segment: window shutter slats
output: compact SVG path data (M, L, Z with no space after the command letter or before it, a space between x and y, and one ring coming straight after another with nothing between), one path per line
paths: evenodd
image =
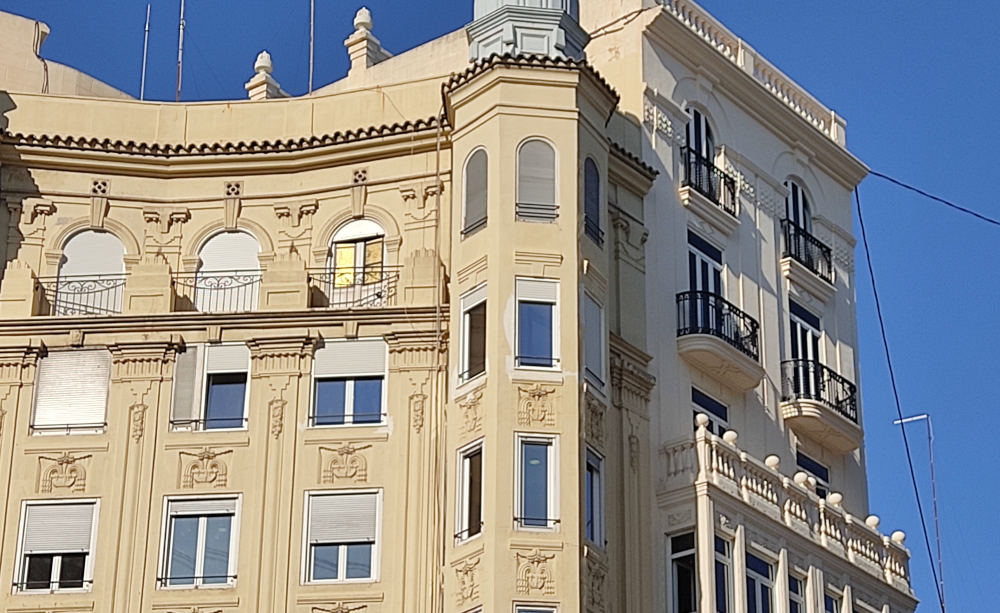
M35 411L32 425L36 427L78 425L102 425L105 420L110 374L110 353L105 349L78 350L53 351L40 361L37 378L35 401Z
M530 279L517 279L516 284L517 300L535 301L555 303L557 301L558 283L553 281Z
M202 382L201 362L200 358L202 347L197 345L188 345L184 353L179 354L176 359L174 374L173 403L171 417L173 421L184 421L196 419L198 415L198 393Z
M247 372L249 368L250 356L249 348L243 344L235 345L213 345L206 348L207 353L206 362L206 371L212 373L226 373Z
M464 227L468 228L476 225L487 218L488 160L487 153L483 150L478 150L472 156L467 164L465 177L466 181L465 188L466 194Z
M245 232L234 231L217 234L204 244L199 253L201 264L198 272L216 272L255 271L260 269L260 264L258 258L260 247L257 239Z
M348 341L331 341L315 352L314 363L314 376L319 377L339 377L373 375L385 375L386 369L386 343L381 339L367 339Z
M345 543L374 542L376 537L377 515L377 494L337 494L335 495L314 495L310 497L309 538L310 543Z
M585 359L585 365L587 372L603 383L603 332L601 307L588 295L584 293Z
M172 515L203 515L236 514L237 498L220 499L185 500L171 501L169 504L169 513Z
M124 259L125 250L120 240L114 235L108 232L90 231L84 231L73 236L65 245L63 251L64 259L59 269L59 275L64 276L120 274L125 272Z
M533 140L523 144L518 153L518 171L516 213L519 218L549 221L555 219L557 215L555 178L555 152L551 146L541 140Z
M23 547L23 553L47 552L56 553L63 552L86 551L90 548L95 505L91 502L82 504L36 504L25 506L25 513Z

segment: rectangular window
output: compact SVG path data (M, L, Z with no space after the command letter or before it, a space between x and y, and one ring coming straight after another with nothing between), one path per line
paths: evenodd
M789 586L789 613L805 613L806 611L804 596L804 580L789 574L788 578Z
M673 606L671 613L697 613L697 571L695 563L695 540L693 532L668 538L668 543L670 566L671 595L670 599Z
M378 493L312 493L307 495L307 558L306 581L314 582L370 581L375 577L376 547L379 497Z
M238 498L213 498L209 499L176 499L167 501L167 519L165 541L165 557L160 585L164 587L196 588L204 586L231 586L236 580L235 564L236 560L237 527L235 519L238 505Z
M481 533L482 527L483 479L483 447L482 442L478 442L460 452L458 494L459 506L457 520L456 540L461 541L474 537Z
M824 594L824 613L841 613L841 601L840 597L829 594Z
M246 427L250 357L249 348L244 344L205 345L189 345L184 352L178 355L174 371L174 396L171 417L171 426L175 429L190 430L237 429Z
M519 498L517 522L520 527L531 528L553 528L557 524L555 498L555 440L551 438L535 437L519 437Z
M692 387L691 390L691 397L694 408L694 413L696 417L698 413L704 413L709 416L709 422L707 429L715 435L720 436L726 432L729 428L728 415L728 408L718 401L697 389Z
M588 380L600 389L604 389L604 362L605 344L604 321L603 308L588 294L584 292L583 309L584 333L585 373Z
M830 487L829 476L830 478L829 468L823 464L798 450L796 457L796 462L797 466L808 473L816 479L816 493L821 498L825 498L829 493Z
M714 540L715 580L715 587L716 609L717 613L727 613L731 612L732 592L732 570L731 547L730 542L720 537L716 536Z
M110 353L106 348L52 351L38 362L35 402L31 425L32 433L64 433L100 431L105 428L107 403L110 380Z
M530 279L517 279L516 285L517 305L517 332L516 363L517 367L530 367L553 368L559 364L556 349L558 342L557 300L558 283L553 281Z
M602 548L605 546L604 520L604 494L603 459L593 451L587 448L586 455L585 488L585 534L587 539Z
M44 503L29 502L23 507L19 578L15 585L16 591L49 591L90 589L92 582L91 553L94 542L96 502Z
M314 382L313 408L309 423L313 426L362 425L383 423L385 412L384 384L386 369L386 346L382 338L345 341L331 341L315 352L313 371Z
M486 286L484 285L468 293L461 298L462 318L462 348L460 381L465 382L485 372L486 368Z
M772 613L773 579L773 568L771 564L751 553L747 553L746 560L747 574L746 578L747 592L747 613Z

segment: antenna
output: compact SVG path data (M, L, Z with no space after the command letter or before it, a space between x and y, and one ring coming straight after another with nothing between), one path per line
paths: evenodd
M310 0L310 29L309 52L309 67L308 90L310 95L313 91L314 59L314 45L315 23L315 0Z
M150 4L147 2L146 19L145 24L141 76L140 93L140 100L144 100L144 96L146 77L147 58L150 23Z
M185 26L184 12L185 6L185 0L180 0L180 6L179 29L178 55L176 85L176 92L175 101L179 103L181 96L182 79L183 65L183 45Z

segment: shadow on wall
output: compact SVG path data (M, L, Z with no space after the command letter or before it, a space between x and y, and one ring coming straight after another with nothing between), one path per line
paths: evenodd
M4 230L0 238L0 280L5 272L7 262L17 257L21 246L25 238L20 229L20 221L25 201L40 196L40 191L27 167L20 162L20 155L14 146L6 140L6 131L9 125L8 113L16 108L14 101L6 91L0 91L0 230Z

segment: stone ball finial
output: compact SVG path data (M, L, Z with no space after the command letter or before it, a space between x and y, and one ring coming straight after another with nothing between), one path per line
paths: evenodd
M695 417L695 421L696 425L700 428L707 427L710 422L710 418L704 413L698 413Z
M794 482L799 485L805 487L808 480L808 474L803 471L799 471L794 474L793 479Z
M367 7L362 7L357 12L353 23L356 30L366 30L371 31L373 26L372 15L370 11Z
M905 541L906 537L906 533L900 530L896 530L898 531L893 532L891 536L891 540L898 545L903 545Z
M838 492L833 492L827 495L826 500L833 505L839 506L843 500L842 494Z
M273 71L273 64L270 53L263 49L258 55L254 64L254 69L256 73L262 73L270 75Z
M869 515L865 521L866 525L870 528L877 529L880 523L880 518L876 515Z
M780 463L780 457L776 455L772 454L767 456L764 461L765 465L769 468L773 470L778 470Z
M738 433L733 430L727 430L723 435L723 440L731 445L735 445L738 438Z

